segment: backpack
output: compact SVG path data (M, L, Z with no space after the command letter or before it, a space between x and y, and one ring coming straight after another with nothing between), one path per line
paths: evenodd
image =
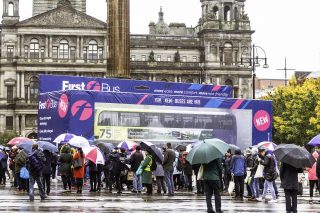
M38 174L42 171L43 167L43 165L40 159L38 158L37 153L38 152L34 152L33 154L29 156L28 161L29 159L30 171L33 173Z
M157 165L155 160L153 159L152 158L152 163L150 167L150 168L151 171L155 171L157 169Z

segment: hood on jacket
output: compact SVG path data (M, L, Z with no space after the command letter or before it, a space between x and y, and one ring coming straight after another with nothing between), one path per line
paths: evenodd
M235 152L236 155L241 155L241 150L240 149L236 149Z

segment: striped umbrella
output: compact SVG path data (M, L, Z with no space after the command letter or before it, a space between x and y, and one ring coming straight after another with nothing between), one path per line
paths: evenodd
M6 144L13 146L16 145L26 142L30 141L28 142L33 142L33 140L25 137L16 137L12 139Z
M268 141L262 141L264 142L260 142L257 146L258 148L262 146L266 148L270 151L274 151L277 146L275 143Z

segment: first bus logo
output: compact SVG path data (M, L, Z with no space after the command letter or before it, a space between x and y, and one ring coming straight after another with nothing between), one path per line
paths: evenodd
M66 94L62 94L59 101L58 112L60 118L64 118L67 114L69 105L68 96Z

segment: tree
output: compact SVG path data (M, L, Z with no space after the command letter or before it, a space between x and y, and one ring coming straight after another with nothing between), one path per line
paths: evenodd
M10 131L6 131L2 133L0 133L0 145L5 145L13 138L19 136L15 133Z
M263 99L268 99L273 101L273 119L274 117L273 129L274 141L280 143L293 143L299 145L304 145L310 141L314 136L320 133L320 80L309 79L299 85L296 80L291 80L289 86L278 88Z

